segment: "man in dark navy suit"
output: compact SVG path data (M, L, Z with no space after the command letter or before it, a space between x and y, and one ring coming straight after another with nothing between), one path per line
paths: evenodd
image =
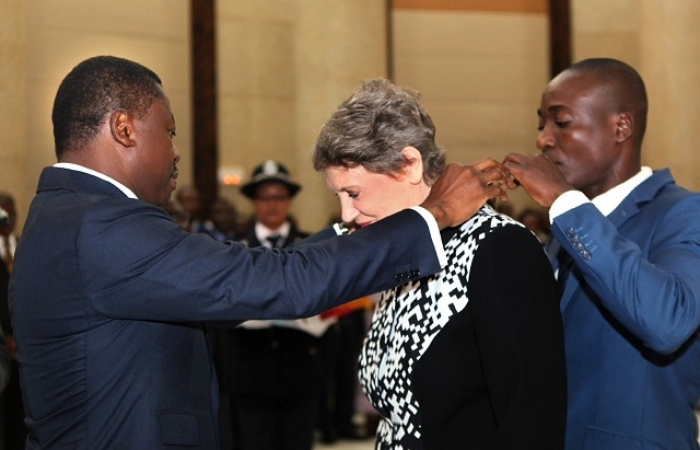
M175 120L159 77L145 66L117 57L94 57L80 63L63 79L56 96L52 113L57 164L42 171L15 257L10 284L10 301L28 430L27 449L104 449L217 448L217 385L203 322L308 317L344 302L439 271L444 257L433 243L440 243L437 230L466 220L490 197L503 196L508 180L501 164L490 159L465 168L453 164L420 208L404 211L348 236L329 238L332 232L310 238L319 242L299 245L292 250L251 249L241 244L218 242L201 233L191 234L179 227L161 208L176 187L178 152L174 145Z
M678 186L668 170L655 171L641 165L641 148L647 120L647 96L642 78L632 67L618 60L600 58L580 61L554 78L543 93L539 114L540 133L536 141L541 155L508 155L505 165L539 204L550 208L551 228L556 245L549 248L561 284L561 309L564 327L568 385L567 450L698 449L698 427L694 410L700 398L700 227L700 196Z

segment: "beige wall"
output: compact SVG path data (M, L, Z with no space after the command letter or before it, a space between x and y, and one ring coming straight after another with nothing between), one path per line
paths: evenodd
M0 191L8 192L15 196L17 210L21 214L27 207L25 192L28 192L27 184L26 165L27 134L26 129L27 94L26 71L26 33L24 25L26 15L24 0L0 0Z
M544 12L534 13L511 12L507 13L463 10L399 9L393 11L394 78L397 83L415 88L421 92L426 106L436 125L438 142L446 148L449 162L471 163L489 156L501 160L509 152L534 152L537 122L536 112L541 91L548 79L548 55L547 16ZM519 190L511 194L511 201L518 210L531 201Z
M263 159L274 158L286 163L305 188L295 203L294 212L305 229L319 229L337 209L337 201L327 190L321 178L310 169L310 157L316 133L333 110L364 77L386 76L386 12L384 0L359 0L332 2L325 0L228 0L217 2L217 30L220 130L220 166L241 169L246 177ZM1 47L0 62L1 127L13 133L2 133L3 145L0 151L0 189L9 189L17 196L21 217L25 214L42 168L55 162L50 115L54 95L62 77L83 59L100 54L110 54L135 60L151 68L161 76L175 112L178 128L176 143L182 155L179 186L192 183L190 43L189 38L189 0L125 0L115 3L80 0L0 0ZM239 196L237 188L224 187L221 194L233 199L244 212L250 211L248 202Z
M656 168L670 167L679 184L694 190L700 190L700 162L696 142L700 141L700 89L698 78L700 71L700 3L696 0L679 0L670 2L655 0L571 0L573 8L572 19L574 31L574 60L595 57L613 57L629 63L639 71L646 83L650 106L648 127L643 152L643 163Z
M644 162L654 167L670 167L679 183L694 190L700 190L700 156L698 143L700 139L700 38L700 3L696 0L677 0L673 2L664 2L653 0L642 0L640 25L640 69L646 80L650 100L649 125L644 150Z
M640 16L640 0L570 0L571 4L573 55L574 61L594 57L610 57L620 59L637 68L640 62L640 44L639 40Z
M0 5L0 28L2 32L0 60L0 94L3 100L0 104L0 134L3 149L0 153L0 188L11 190L17 199L20 219L22 223L42 168L55 163L51 119L51 109L56 90L63 77L78 63L88 57L103 54L109 54L133 59L153 69L161 76L172 103L178 126L177 145L186 156L190 153L190 112L188 20L187 2L167 0L126 0L116 3L78 0L1 0ZM191 172L189 163L185 157L182 166L183 181L187 183ZM9 97L10 103L3 102Z
M279 160L289 168L293 177L304 186L294 201L293 211L302 228L311 231L321 229L338 209L337 200L326 187L324 181L311 167L311 154L317 133L338 104L350 94L363 78L386 76L386 13L384 0L346 0L342 1L312 0L286 0L264 1L229 0L218 2L218 40L220 107L220 164L226 167L241 168L246 178L260 162L270 158ZM251 213L250 201L241 196L237 187L222 187L221 194L233 200L242 212Z
M285 162L305 187L293 210L307 230L318 229L337 208L336 201L310 167L309 159L316 132L341 100L347 97L363 78L386 76L385 0L225 0L217 2L219 71L221 166L240 168L247 177L255 164L269 157ZM112 54L134 59L154 69L162 77L178 121L177 144L182 154L180 185L191 183L191 145L189 19L188 0L124 0L114 3L85 0L0 0L0 189L9 189L16 194L21 215L25 213L41 169L54 162L50 114L53 97L62 77L82 59L98 54ZM542 0L393 0L404 8L393 9L394 81L421 90L438 128L438 141L446 147L451 161L470 162L488 155L499 159L510 151L535 151L535 110L548 77L547 22ZM697 189L700 160L696 155L700 93L695 74L700 73L698 46L700 5L696 0L661 2L657 0L573 0L574 59L595 56L616 56L638 67L650 89L652 118L645 153L646 162L656 167L670 165L682 183ZM235 199L245 211L248 203L237 197L236 189L224 188L222 193ZM513 198L518 206L528 201L518 193ZM497 3L499 11L487 10Z

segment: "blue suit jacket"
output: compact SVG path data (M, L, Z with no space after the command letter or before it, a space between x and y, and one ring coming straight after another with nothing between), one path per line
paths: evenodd
M700 344L697 333L700 322L700 195L690 193L675 184L667 169L653 175L639 186L606 218L591 204L585 204L555 218L552 229L557 240L574 260L574 268L565 285L561 305L565 334L568 386L567 450L697 449L697 423L694 410L700 396Z
M203 234L189 234L179 228L161 209L127 197L113 185L87 174L59 168L46 168L40 178L38 192L30 207L10 284L10 299L29 434L27 449L54 448L104 449L217 448L217 387L203 322L306 317L339 304L441 270L424 220L414 211L405 211L354 234L285 250L250 249L239 243L221 243Z

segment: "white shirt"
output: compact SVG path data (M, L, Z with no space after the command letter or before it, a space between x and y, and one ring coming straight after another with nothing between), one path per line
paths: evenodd
M17 243L17 237L13 234L7 235L7 239L9 246L10 254L14 256ZM0 258L5 259L6 251L5 240L5 236L0 235Z
M270 236L279 236L281 242L282 241L286 240L289 234L290 228L290 224L287 220L281 227L276 230L272 230L261 223L256 221L255 228L255 234L259 242L264 246L271 248L271 243L266 239Z
M112 184L125 194L127 197L137 199L137 196L128 188L122 184L115 180L101 173L80 165L72 163L56 163L53 167L77 171L92 175L99 178Z
M651 167L644 166L638 173L629 179L590 200L581 191L575 190L567 191L559 196L552 204L549 211L550 223L558 216L585 203L593 203L602 214L606 216L610 214L632 191L653 174Z

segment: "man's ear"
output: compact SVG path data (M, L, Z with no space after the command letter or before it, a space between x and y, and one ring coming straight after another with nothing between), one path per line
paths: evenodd
M408 165L404 168L403 174L410 183L415 184L420 184L423 180L423 165L422 156L419 150L411 146L408 146L401 150L405 158L409 161Z
M624 142L632 136L633 132L634 123L632 115L628 113L621 113L617 115L615 134L616 132L616 141L620 143Z
M109 121L110 127L110 131L114 139L122 145L126 147L130 147L135 145L133 138L133 125L130 114L122 110L117 110L111 114Z

